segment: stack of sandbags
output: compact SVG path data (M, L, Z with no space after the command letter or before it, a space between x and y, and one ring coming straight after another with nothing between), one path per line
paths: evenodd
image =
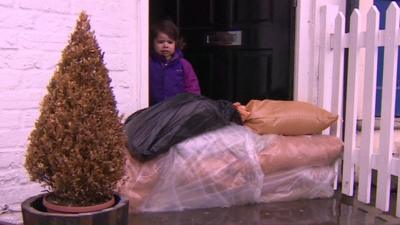
M176 145L166 153L149 162L142 163L132 158L128 157L126 168L127 178L124 183L120 185L118 191L128 197L133 211L174 211L192 208L222 207L252 202L256 202L260 194L264 175L259 165L256 149L260 149L264 146L260 136L240 125L232 125L191 138Z
M333 193L332 182L335 174L331 164L340 154L342 150L342 144L339 139L327 136L308 136L288 137L277 135L258 135L248 128L232 124L232 125L197 136L184 141L172 147L166 154L160 155L155 159L145 163L140 162L128 156L126 167L127 178L124 183L120 184L118 191L129 198L132 211L174 211L193 208L224 207L241 204L260 202L287 201L291 200L322 197L330 197ZM319 157L316 153L318 151L322 153ZM309 150L311 157L305 153ZM299 157L295 155L301 153Z
M252 100L245 106L235 102L234 105L239 112L245 125L268 140L266 145L258 153L260 164L263 171L266 175L262 195L263 201L275 201L294 200L306 196L313 198L329 194L320 193L319 190L323 190L318 185L318 180L323 185L331 182L335 175L332 170L332 165L336 159L340 157L343 147L343 142L334 136L320 135L322 131L332 125L339 117L321 108L306 102L296 101L260 100ZM291 175L295 181L298 177L298 182L287 183L286 181ZM292 187L296 184L297 188Z
M268 145L258 153L263 171L266 174L278 171L291 169L306 166L323 166L332 164L334 160L338 158L341 151L337 151L342 148L342 142L333 136L324 135L320 135L323 130L327 128L337 120L338 116L309 103L298 101L258 100L252 100L245 106L235 103L234 105L240 113L244 124L255 132L261 135L269 135L265 138L269 138Z

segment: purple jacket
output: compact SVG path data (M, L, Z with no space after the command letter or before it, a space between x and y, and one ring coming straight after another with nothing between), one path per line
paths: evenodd
M149 69L150 77L150 105L153 105L164 100L168 98L176 95L180 93L187 92L196 94L200 94L200 89L197 77L191 65L187 60L183 58L181 51L177 50L169 62L166 61L165 57L159 55L153 52L150 57L150 65Z

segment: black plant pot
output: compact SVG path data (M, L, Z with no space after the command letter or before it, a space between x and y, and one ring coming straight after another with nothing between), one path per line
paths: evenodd
M55 225L79 225L83 224L88 225L128 225L128 200L125 198L117 194L114 194L115 199L115 203L112 207L98 211L94 212L73 214L53 213L47 212L46 207L42 203L42 199L46 194L39 194L41 195L34 196L24 201L21 205L23 217L24 225L46 225L50 224Z

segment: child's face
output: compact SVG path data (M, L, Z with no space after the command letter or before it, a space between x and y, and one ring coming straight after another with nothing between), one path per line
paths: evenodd
M159 55L163 55L167 60L170 60L172 57L175 51L176 45L175 41L170 38L167 34L160 32L159 32L157 36L154 40L154 44L153 42L155 52L159 54Z

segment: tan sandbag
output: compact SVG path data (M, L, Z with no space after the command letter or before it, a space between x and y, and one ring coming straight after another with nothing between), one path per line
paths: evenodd
M127 197L128 197L130 205L130 211L136 211L136 207L143 204L143 203L148 197L160 178L161 172L163 167L165 163L165 157L159 157L153 160L146 163L143 163L131 157L131 155L127 152L125 152L126 157L125 168L125 175L121 182L117 186L117 192L118 192Z
M240 104L242 103L236 102L234 104L233 102L233 107L238 111L241 117L241 119L243 122L247 120L250 115L250 112L247 110L246 106L242 105Z
M338 158L339 158L343 150L343 144L341 140L334 136L322 135L284 136L280 135L263 135L263 138L267 138L266 143L268 143L258 154L262 169L265 174L269 174L277 171L288 170L300 167L321 166L330 165Z
M337 116L323 109L309 103L297 101L259 100L251 100L245 107L250 114L245 121L245 125L249 127L259 134L270 134L293 135L318 134L328 127L337 120Z

